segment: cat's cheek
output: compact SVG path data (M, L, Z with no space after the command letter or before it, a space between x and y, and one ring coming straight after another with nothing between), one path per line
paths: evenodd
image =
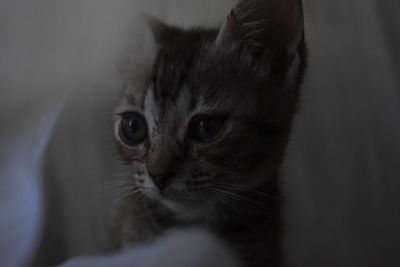
M191 156L192 154L193 159L199 160L203 160L206 159L205 156L207 150L202 149L198 148L192 147L191 152Z
M207 146L193 147L191 151L191 152L193 159L200 161L214 162L215 159L223 158L226 156L223 152L224 149L219 146Z
M123 155L126 160L130 162L138 162L145 163L146 161L146 150L142 149L135 149L131 148L133 149L124 149L123 151Z
M223 152L225 145L226 147L225 141L218 141L218 142L206 144L194 143L191 144L191 153L194 159L208 159L206 158L210 155L217 154Z
M227 156L234 154L241 150L241 148L245 142L244 142L242 137L240 136L227 135L219 141L215 143L202 145L201 144L193 145L191 150L193 158L198 160L215 161L215 160L220 161L226 160Z

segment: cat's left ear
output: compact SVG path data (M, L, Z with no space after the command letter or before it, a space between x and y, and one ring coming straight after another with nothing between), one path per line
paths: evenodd
M254 60L267 60L271 65L270 67L274 74L280 73L286 75L298 71L301 61L305 61L305 51L303 19L303 13L301 0L241 0L232 11L221 28L216 41L216 45L222 47L232 44L236 45L241 49L245 49L250 53Z

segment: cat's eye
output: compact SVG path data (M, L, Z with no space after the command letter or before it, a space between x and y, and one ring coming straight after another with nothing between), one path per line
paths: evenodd
M218 136L222 130L225 123L226 119L225 117L202 117L192 122L191 129L190 133L191 137L197 141L204 142L209 142L214 140L214 139L218 137Z
M133 146L138 144L142 142L147 136L147 125L146 121L143 116L137 113L129 112L131 113L126 113L122 114L122 117L119 128L119 135L122 142L129 146Z

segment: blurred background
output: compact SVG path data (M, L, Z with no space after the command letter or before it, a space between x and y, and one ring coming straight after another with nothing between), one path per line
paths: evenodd
M302 108L297 117L294 133L285 164L283 181L287 199L285 249L289 266L400 266L400 17L400 2L396 0L303 0L308 43L310 54L309 69L304 88ZM66 99L44 158L44 226L40 236L38 249L33 261L33 266L47 266L59 263L70 257L104 252L107 247L107 219L114 196L107 186L115 173L115 160L112 142L110 115L120 86L115 67L119 58L127 48L135 53L140 53L143 30L139 17L143 13L151 14L169 23L189 27L193 25L218 26L234 4L234 0L35 0L0 0L0 140L7 140L22 121L26 121L35 111L61 98Z

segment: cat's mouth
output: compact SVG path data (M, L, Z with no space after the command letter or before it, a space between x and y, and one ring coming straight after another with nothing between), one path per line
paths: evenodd
M203 202L207 200L208 192L207 188L177 188L171 187L163 191L159 191L159 196L160 200L169 202L174 203L179 203L179 205L188 206L194 208L198 206Z
M172 184L162 190L153 184L148 183L141 188L142 193L148 198L161 203L173 212L186 218L192 218L203 213L202 211L207 209L210 205L210 190L211 184L208 185L196 186L191 185L191 186L182 183Z

